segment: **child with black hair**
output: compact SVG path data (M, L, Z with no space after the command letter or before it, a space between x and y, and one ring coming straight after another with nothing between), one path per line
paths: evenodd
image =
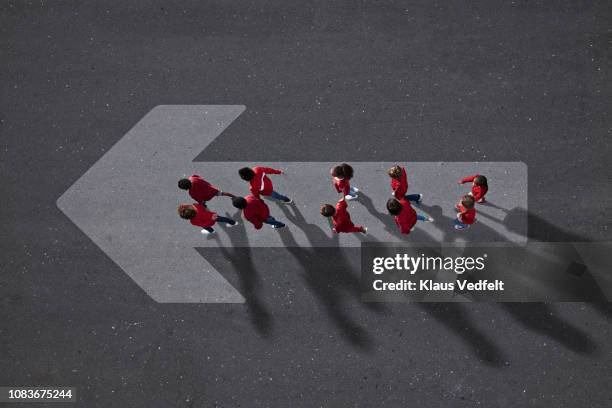
M488 182L486 177L482 175L478 175L470 176L466 177L458 181L458 184L462 184L470 182L472 183L472 188L470 194L474 198L475 202L480 203L486 203L485 196L488 191Z
M350 215L347 210L348 206L344 197L338 201L335 207L329 203L322 206L320 212L324 217L331 218L332 224L332 231L335 233L354 233L359 232L365 234L367 233L367 228L362 226L355 226L352 221Z
M230 227L236 226L238 222L226 217L220 216L213 212L209 211L205 205L196 203L192 204L180 204L178 207L178 215L182 218L190 221L192 225L203 228L201 231L202 234L211 234L216 231L211 227L217 222L226 223Z
M187 178L180 179L178 182L178 186L180 189L187 190L192 199L193 199L200 204L204 205L215 196L221 196L234 197L234 195L230 193L224 192L204 179L200 176L195 174Z
M463 230L469 228L475 221L476 215L475 204L475 200L473 196L469 194L465 194L462 198L460 202L454 207L458 211L456 219L454 221L454 228L458 230Z
M342 197L347 200L353 200L358 198L359 189L355 188L350 185L350 179L353 177L354 171L352 167L346 163L341 164L333 167L330 171L332 178L333 184L337 192L342 194Z
M395 221L399 228L402 234L409 234L414 228L417 221L433 222L434 219L417 213L412 207L409 200L404 197L400 199L393 198L388 200L386 206L389 213L394 216Z
M284 174L283 171L267 167L257 166L252 168L246 167L239 169L239 174L242 179L249 182L250 193L256 197L260 197L260 195L270 197L283 203L289 204L293 202L291 199L275 191L274 190L271 180L267 176L267 174Z
M272 226L272 228L277 229L285 228L287 226L283 223L278 221L270 215L269 209L265 202L255 195L249 195L245 197L235 197L231 200L234 207L243 210L243 214L244 218L253 224L257 230L261 229L264 223Z

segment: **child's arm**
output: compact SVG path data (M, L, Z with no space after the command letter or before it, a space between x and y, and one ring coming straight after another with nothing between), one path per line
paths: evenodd
M262 167L263 171L268 174L283 174L283 171L281 170L275 169L268 167Z
M469 176L462 179L458 181L458 184L462 184L470 182L473 182L477 175L473 175L475 176Z
M255 217L252 222L253 222L255 229L257 230L261 229L263 225L263 221L259 218L261 217Z

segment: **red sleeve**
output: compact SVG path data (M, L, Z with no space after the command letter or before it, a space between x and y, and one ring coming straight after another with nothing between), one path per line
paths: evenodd
M410 231L410 229L408 225L407 224L403 224L403 225L398 223L398 224L400 227L400 232L403 234L408 234Z
M469 176L462 179L460 181L462 184L470 182L473 182L474 180L478 175L473 175L475 176Z
M269 174L281 174L281 170L279 170L267 167L258 167L266 173Z
M263 224L259 217L257 217L252 220L252 221L254 225L255 229L257 229L258 230L262 228Z
M249 187L249 189L252 195L258 198L260 197L260 187L262 186L258 186L256 185L261 183L253 183L254 179L250 182Z

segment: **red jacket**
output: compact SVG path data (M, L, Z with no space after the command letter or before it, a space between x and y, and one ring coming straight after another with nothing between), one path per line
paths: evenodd
M267 205L258 197L254 195L250 195L245 198L247 202L247 206L243 210L243 217L254 225L256 229L261 229L264 222L268 219L269 215L269 209Z
M482 186L472 185L472 191L471 189L472 197L473 195L475 201L479 201L480 199L484 197L488 190L488 187L484 186ZM470 176L466 177L461 180L461 184L467 183L469 182L473 182L474 180L478 175L473 175L475 176Z
M341 199L336 206L336 211L332 218L333 225L335 233L343 233L362 232L364 227L358 226L360 227L355 226L352 221L350 215L347 210L348 205L344 199Z
M462 205L464 204L459 203L458 206L459 211L460 209L460 213L458 218L461 223L466 224L472 224L475 222L476 212L475 208L473 208L468 210Z
M402 171L399 179L391 178L391 187L394 192L394 196L399 200L403 198L407 193L408 189L407 176L405 168L401 168Z
M402 198L397 200L402 204L402 209L400 213L394 217L396 223L400 229L401 234L409 234L411 230L417 222L417 214L415 210L411 206L409 201L402 197Z
M196 216L190 220L192 225L204 228L210 227L214 225L216 221L215 219L216 213L209 211L206 206L200 204L194 203L194 207L196 208Z
M341 178L333 177L333 184L336 189L338 193L343 193L345 196L349 194L350 188L350 180L345 178L339 179Z
M273 186L271 180L265 174L281 174L282 171L267 167L255 167L251 170L253 170L255 174L254 178L250 182L250 191L254 196L258 197L261 195L267 196L271 195L273 190Z
M189 179L192 185L189 190L189 194L197 203L208 201L214 197L217 196L220 190L215 186L211 184L202 178L198 175L191 175Z

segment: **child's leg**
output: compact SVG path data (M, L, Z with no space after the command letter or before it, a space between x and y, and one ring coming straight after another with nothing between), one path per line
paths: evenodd
M204 227L201 231L202 234L211 234L215 232L213 228L209 227Z
M455 219L454 221L454 225L455 229L459 230L463 230L469 228L469 226L470 225L461 223L458 219Z
M270 216L268 218L264 223L271 225L275 228L280 228L285 227L285 224L276 220L274 217Z
M271 195L270 196L274 199L278 200L279 201L288 202L292 201L287 197L285 196L276 192L277 191L272 191Z
M404 196L406 200L414 202L418 204L421 202L422 198L422 194L408 194Z
M356 188L352 186L351 185L348 192L349 193L345 195L345 199L350 200L352 200L358 198L358 194L357 194L359 190Z
M216 221L221 223L225 223L231 225L235 225L236 223L237 222L229 218L221 216L217 216Z
M420 221L429 222L433 222L434 220L433 218L419 214L417 214L417 220Z

